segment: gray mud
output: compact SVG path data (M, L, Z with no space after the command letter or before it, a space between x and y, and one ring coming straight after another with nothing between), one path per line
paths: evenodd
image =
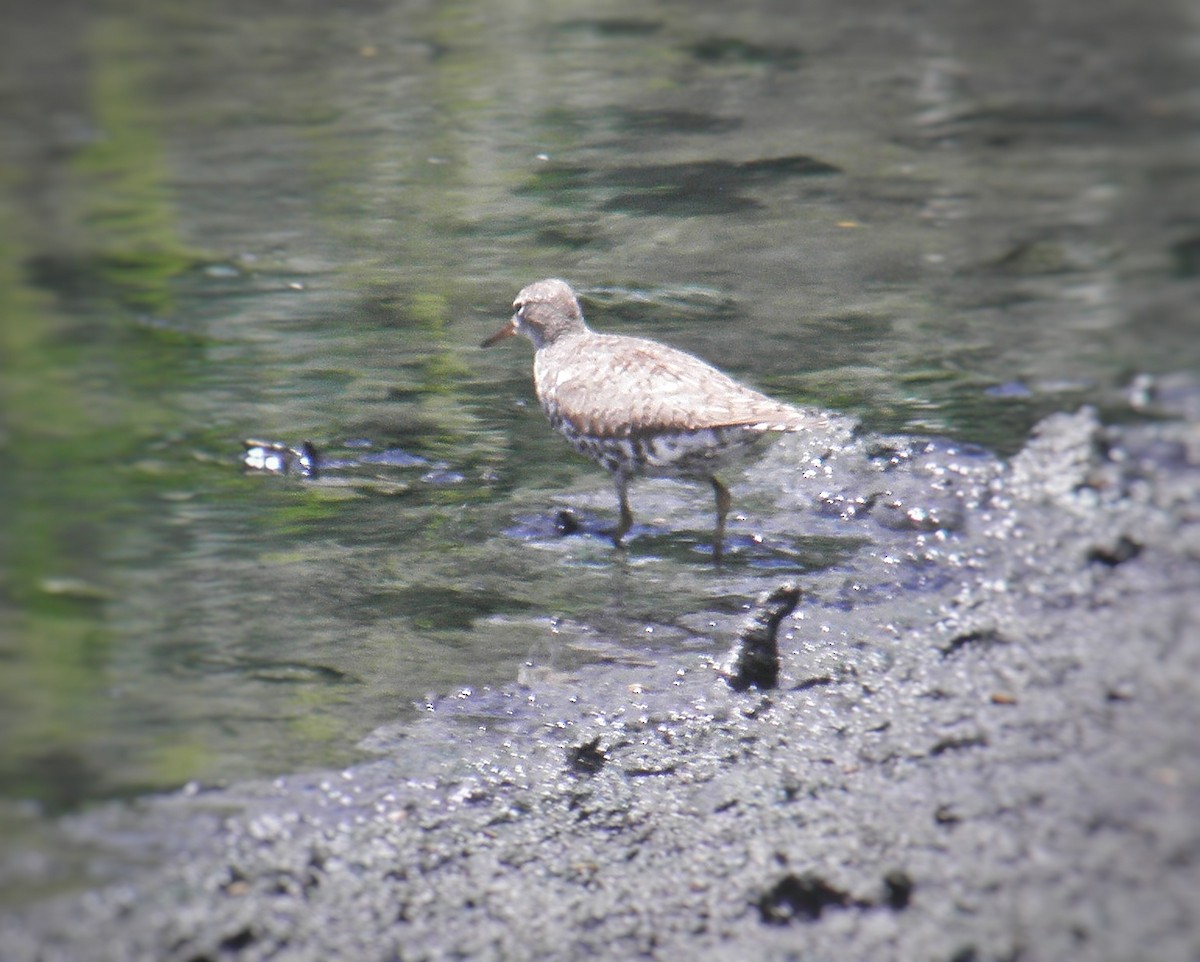
M777 500L767 530L861 537L861 548L844 563L801 579L802 603L780 628L781 671L777 690L734 693L715 669L739 614L697 611L696 631L711 630L711 657L672 651L526 678L520 685L434 700L424 721L375 733L378 760L341 772L200 790L91 811L58 824L104 882L91 892L45 900L0 921L5 960L674 959L1186 960L1200 958L1200 498L1200 402L1193 383L1162 384L1162 416L1122 426L1104 424L1091 408L1047 417L1010 462L935 439L849 438L816 466L803 440L783 441L745 480L753 503Z

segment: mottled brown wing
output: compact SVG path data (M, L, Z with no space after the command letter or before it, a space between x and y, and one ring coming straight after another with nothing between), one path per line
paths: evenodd
M746 426L760 430L792 431L819 426L824 419L818 414L783 404L742 385L693 355L645 339L595 334L582 341L565 340L545 348L535 360L535 380L540 402L573 422L579 430L598 437L626 436L642 432Z

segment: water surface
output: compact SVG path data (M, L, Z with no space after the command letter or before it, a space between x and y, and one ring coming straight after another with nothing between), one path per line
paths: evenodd
M840 409L877 431L932 433L1010 453L1040 414L1090 401L1116 417L1131 378L1200 364L1195 307L1200 209L1194 138L1195 21L1185 4L928 7L644 2L608 4L402 3L27 5L2 31L3 280L3 539L0 793L55 808L155 789L350 762L367 731L419 710L426 693L505 682L530 669L567 670L579 659L653 657L656 646L716 648L709 626L778 574L835 570L858 546L807 527L769 550L748 547L721 571L707 563L708 492L669 483L633 489L640 526L627 557L615 556L600 534L557 538L553 515L570 505L598 532L615 509L607 480L550 433L531 398L528 344L478 351L526 282L556 274L578 286L594 326L671 340L783 399ZM311 442L350 464L315 481L243 474L238 462L245 437ZM770 504L751 495L736 526L745 544Z

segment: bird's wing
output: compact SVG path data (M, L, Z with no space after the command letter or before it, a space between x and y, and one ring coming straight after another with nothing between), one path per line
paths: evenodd
M706 428L744 426L760 430L793 431L820 426L826 420L821 414L784 404L744 386L691 354L638 338L597 335L589 339L585 350L571 350L579 345L560 342L540 352L535 362L535 378L539 399L547 410L569 418L577 428L598 437L621 436L670 429L696 430Z

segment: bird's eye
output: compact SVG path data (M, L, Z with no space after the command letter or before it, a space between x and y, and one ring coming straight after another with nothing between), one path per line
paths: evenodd
M526 306L525 302L519 301L515 301L513 305L514 309L517 314L523 314Z

